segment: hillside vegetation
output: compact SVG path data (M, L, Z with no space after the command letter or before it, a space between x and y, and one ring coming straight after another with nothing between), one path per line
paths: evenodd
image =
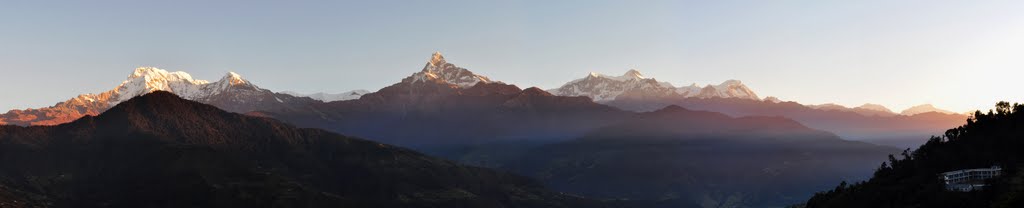
M890 156L889 161L881 164L870 180L853 184L842 183L832 190L817 194L806 203L807 207L1024 207L1024 173L1020 170L1024 156L1024 108L1024 104L1011 104L1007 102L999 102L994 110L985 113L975 112L965 125L947 130L944 135L934 136L925 144L913 151L904 151L901 156ZM994 165L1003 166L1003 176L990 180L991 187L981 191L967 192L953 192L945 190L939 174L943 172L962 169L988 167Z

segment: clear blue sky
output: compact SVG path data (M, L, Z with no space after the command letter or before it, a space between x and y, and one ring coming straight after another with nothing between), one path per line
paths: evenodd
M928 103L956 111L990 107L997 100L1021 101L1024 95L1024 1L530 1L497 3L480 1L363 1L341 2L315 1L216 1L13 1L0 2L0 110L48 106L82 93L95 93L113 89L138 65L185 71L200 79L215 80L231 70L267 89L306 92L340 92L355 89L377 90L421 69L433 51L442 51L449 61L495 79L525 87L536 86L549 89L592 72L619 74L631 68L675 85L718 83L727 79L740 79L761 95L814 104L832 102L848 105L879 103L898 110L915 104Z

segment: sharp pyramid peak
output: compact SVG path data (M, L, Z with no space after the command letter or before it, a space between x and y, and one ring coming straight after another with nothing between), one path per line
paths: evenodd
M638 70L634 69L630 69L622 75L625 77L633 77L642 79L644 78L642 74Z
M243 79L241 75L235 72L231 71L230 71L226 74L225 74L221 81L225 81L233 85L246 83L248 82L244 79Z
M440 80L448 83L457 85L463 88L470 88L478 82L490 83L495 82L484 76L478 75L466 69L447 63L441 52L434 52L431 58L421 71L413 74L412 76L408 77L412 83L429 80Z
M441 52L439 51L437 51L433 53L431 59L428 63L433 66L438 66L442 65L446 63L446 61Z
M225 77L238 78L242 78L240 77L242 76L237 73L233 71L229 71L225 76Z

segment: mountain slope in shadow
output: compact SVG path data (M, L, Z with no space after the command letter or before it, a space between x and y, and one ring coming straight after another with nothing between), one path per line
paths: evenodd
M273 120L230 113L208 105L182 99L168 92L154 92L122 103L95 117L89 116L64 125L27 127L0 126L0 188L0 199L18 206L81 207L405 207L584 207L601 206L590 201L549 191L531 179L488 169L459 165L449 161L426 156L403 148L343 136L316 129L301 129Z
M646 113L620 123L595 130L579 139L535 148L510 161L498 162L507 168L545 181L551 188L590 197L617 198L654 201L666 207L676 207L692 203L707 207L779 207L798 203L819 189L832 186L837 180L858 180L870 175L869 170L882 162L887 154L895 153L898 149L860 142L843 140L831 133L808 128L792 120L779 117L747 117L733 118L720 113L688 110L677 106L671 106L658 111Z
M838 185L817 194L807 201L806 207L995 207L1024 207L1024 150L1024 108L1024 104L999 102L994 109L984 113L977 110L966 124L948 130L941 136L934 136L926 143L915 150L904 152L899 156L890 156L888 162L874 169L873 177L865 181L851 183L835 181ZM947 190L941 174L950 171L979 168L987 168L998 165L1002 168L1000 176L982 181L986 186L981 190L965 192Z
M783 102L720 98L655 98L640 96L633 96L627 93L606 104L622 109L634 111L652 111L672 105L677 105L688 109L718 112L733 116L780 116L792 119L802 123L812 128L832 132L845 139L906 148L916 147L924 143L929 136L941 134L945 130L962 124L967 120L967 115L932 112L912 115L868 116L852 111L842 111L823 109L817 109L794 102Z
M407 78L401 82L384 88L376 92L367 94L356 100L339 101L313 105L300 109L279 109L249 113L253 115L270 117L305 127L320 128L421 150L508 141L557 141L580 136L582 133L632 115L632 113L595 103L584 97L567 97L555 96L537 88L521 89L517 86L499 83L479 83L467 88L461 88L451 83L441 82L409 81L413 78Z

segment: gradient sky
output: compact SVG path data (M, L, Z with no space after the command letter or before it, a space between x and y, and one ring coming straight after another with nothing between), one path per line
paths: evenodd
M813 104L832 102L852 106L868 103L883 104L897 111L913 105L927 103L955 111L988 108L997 100L1024 101L1024 1L564 1L512 1L499 3L479 1L354 1L350 2L300 1L13 1L0 2L0 110L48 106L83 93L97 93L115 88L137 66L151 66L190 73L196 78L214 81L230 70L267 89L306 92L339 92L357 89L376 90L420 70L433 51L443 51L448 61L494 79L526 87L553 88L591 72L619 75L632 67L648 76L677 85L719 83L728 79L740 79L760 95Z

